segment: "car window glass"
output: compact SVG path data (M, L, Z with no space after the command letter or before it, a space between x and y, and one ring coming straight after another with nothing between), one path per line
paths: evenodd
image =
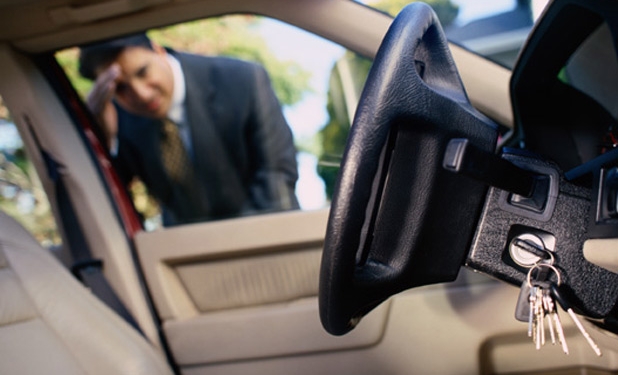
M594 99L610 113L614 119L618 119L618 104L615 99L618 85L618 61L609 26L604 22L587 38L570 58L565 66L561 71L559 77L563 82L572 86Z
M25 227L43 246L52 250L58 249L62 242L51 209L50 203L44 191L38 176L24 149L24 145L11 116L1 97L0 98L0 210L13 217Z
M548 0L497 0L493 1L479 0L430 0L425 2L432 6L441 22L447 37L450 41L506 67L512 70L518 55L519 51L531 30L535 20L539 17ZM395 16L410 0L371 0L366 3Z
M148 31L147 35L158 44L180 51L209 56L221 56L255 62L265 68L286 120L292 132L294 144L297 150L296 156L298 176L295 192L301 209L310 210L327 207L330 200L353 113L370 66L371 61L324 39L287 24L269 18L247 15L233 15L186 23L161 29ZM161 208L148 192L148 185L139 180L133 180L130 189L136 208L145 219L146 229L153 229L162 226ZM93 83L85 79L78 73L78 48L71 48L57 53L56 57L80 96L85 100Z

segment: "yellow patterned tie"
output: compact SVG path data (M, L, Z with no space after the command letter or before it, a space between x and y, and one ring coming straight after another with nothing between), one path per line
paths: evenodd
M163 123L162 131L163 135L160 145L164 167L169 177L174 181L183 184L189 184L192 177L192 169L190 159L180 136L178 126L170 120L165 119Z

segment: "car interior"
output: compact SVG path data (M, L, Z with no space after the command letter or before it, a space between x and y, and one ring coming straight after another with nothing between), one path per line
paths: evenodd
M513 68L449 38L454 32L430 5L414 1L393 15L364 3L345 0L33 0L0 0L0 120L14 124L29 164L20 164L16 146L0 146L0 372L8 374L189 374L612 374L618 372L618 258L616 252L618 209L618 111L615 98L618 85L618 5L606 0L551 0L519 43ZM238 39L249 40L259 22L274 22L272 34L290 36L282 51L309 50L311 45L296 32L321 39L316 51L337 51L336 61L328 62L324 82L339 82L340 91L329 86L323 94L345 130L340 153L334 156L336 177L321 203L300 209L166 227L147 221L134 192L121 184L83 95L89 87L74 75L77 46L146 30L164 39L175 24L197 24L202 20L214 21L231 35L241 23L249 30ZM32 191L33 208L44 204L58 232L52 240L31 229L35 225L14 215L29 202L17 200L23 190ZM294 125L310 116L286 111L300 154L314 147ZM223 36L202 32L183 48L194 48L202 40L214 52ZM357 81L349 79L357 57L371 61L369 73ZM283 69L276 65L268 73L276 80ZM23 182L23 176L37 176L37 182ZM323 58L318 52L308 52L311 60ZM18 206L5 206L11 196Z

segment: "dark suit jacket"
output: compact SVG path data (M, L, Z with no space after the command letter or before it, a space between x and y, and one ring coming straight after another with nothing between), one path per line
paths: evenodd
M190 129L194 166L199 197L192 197L170 181L164 170L160 154L161 122L136 116L125 111L117 106L119 115L118 152L115 163L121 177L127 183L135 176L139 177L163 207L165 225L169 225L229 217L261 211L271 211L299 208L294 190L297 177L296 151L291 132L282 114L280 105L272 90L266 71L256 64L220 57L206 57L182 53L170 52L179 60L186 80L186 112Z

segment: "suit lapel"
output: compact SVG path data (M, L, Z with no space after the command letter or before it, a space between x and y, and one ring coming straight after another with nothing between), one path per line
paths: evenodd
M181 64L186 82L186 113L189 124L193 149L196 177L200 179L204 185L205 191L216 215L219 205L223 211L229 206L242 205L245 199L245 193L242 183L239 179L237 167L229 158L229 154L217 123L217 112L218 108L217 93L210 77L211 72L208 65L208 59L204 58L199 60L199 67L192 59L189 63L181 53L176 56Z
M216 94L214 88L207 78L208 70L206 68L204 73L199 74L193 70L191 66L185 63L184 59L180 59L185 78L187 94L186 97L186 114L190 129L192 146L194 154L194 164L196 169L201 171L210 169L213 160L216 160L218 154L220 155L222 144L219 136L215 129L212 111L214 99ZM203 176L203 172L198 174Z

